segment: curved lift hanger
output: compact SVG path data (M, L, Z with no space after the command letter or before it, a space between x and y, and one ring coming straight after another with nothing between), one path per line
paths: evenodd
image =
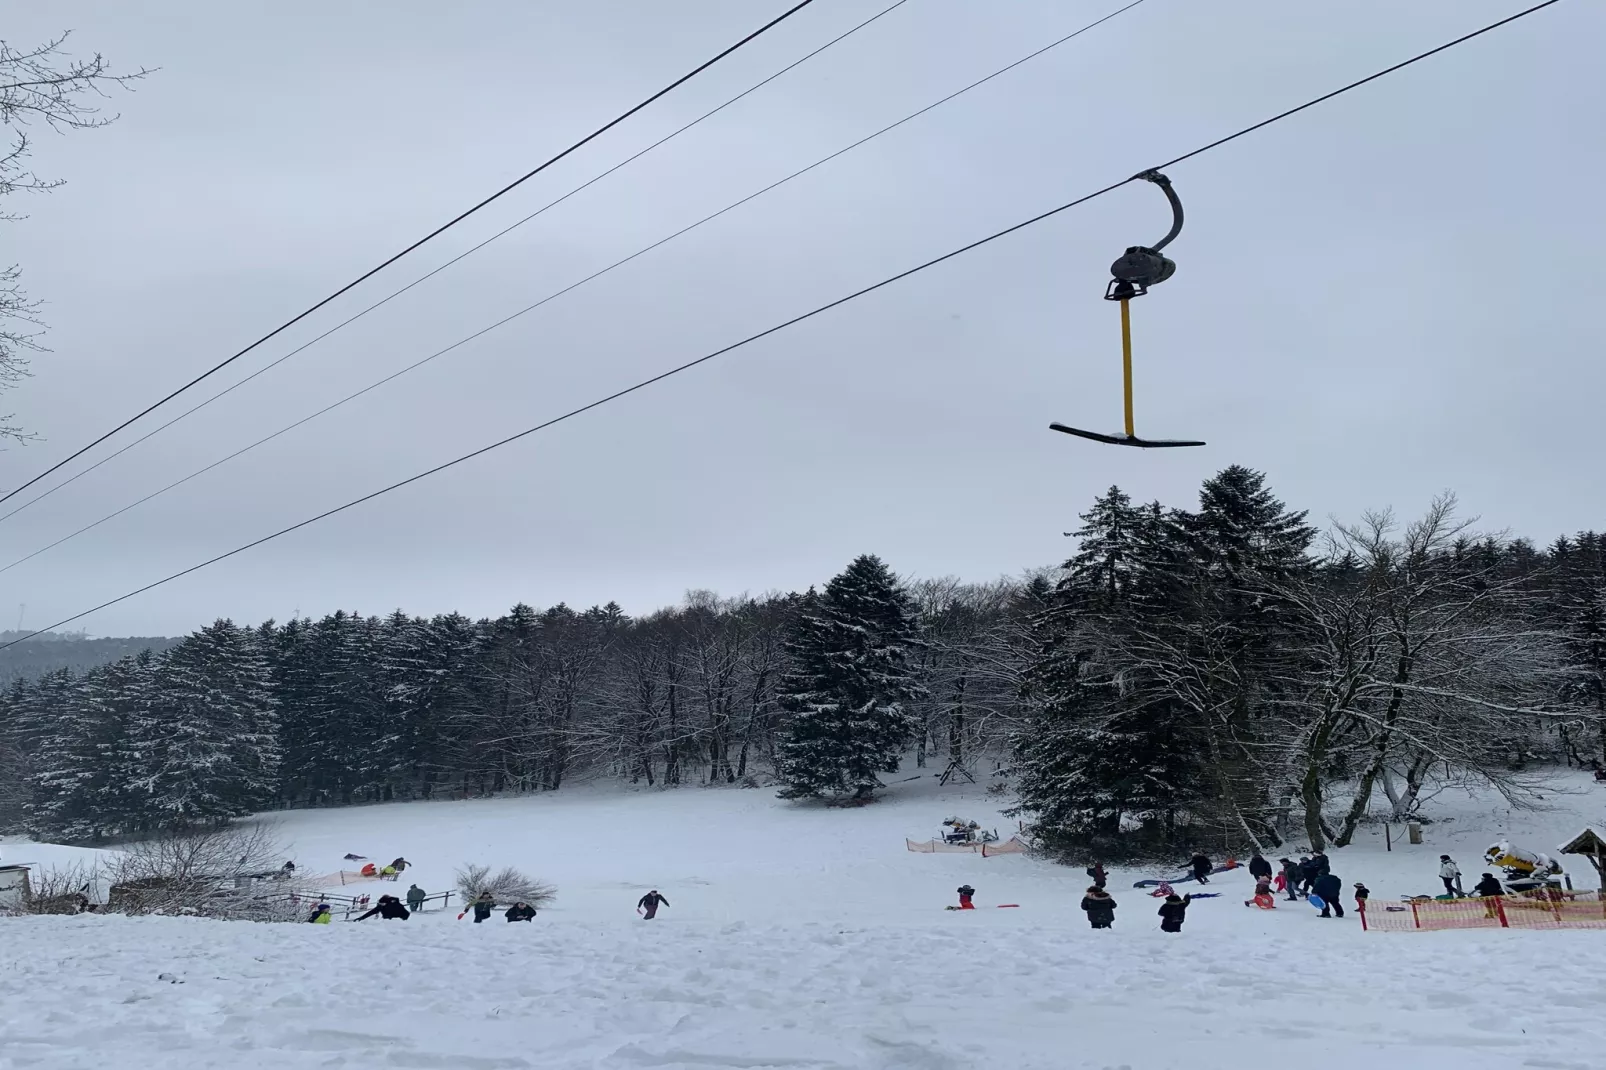
M1124 434L1105 434L1071 427L1058 423L1050 423L1050 429L1107 444L1146 448L1205 446L1201 440L1142 439L1136 436L1134 427L1131 335L1129 300L1146 295L1149 288L1170 278L1176 270L1176 263L1161 254L1162 250L1179 235L1184 220L1183 207L1168 178L1157 171L1149 171L1137 176L1158 186L1165 195L1172 209L1173 219L1169 232L1152 247L1137 246L1128 248L1111 266L1112 279L1107 288L1105 299L1119 302L1121 315L1124 403Z

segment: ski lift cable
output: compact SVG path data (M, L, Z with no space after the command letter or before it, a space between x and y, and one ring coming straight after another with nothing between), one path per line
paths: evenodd
M213 366L14 489L0 496L0 503L7 500L46 477L252 351L505 195L597 138L810 5L815 0L800 0L793 6L581 139L423 236L242 349Z
M943 105L1145 2L1133 0L1124 6L907 115L670 234L430 354L200 468L0 568L0 575L105 523L393 381L653 251ZM0 522L115 457L235 388L231 387L107 457L0 518ZM306 348L346 325L342 323L300 348ZM294 355L299 349L262 368L263 372ZM360 312L346 323L365 314Z
M746 89L518 220L262 367L4 514L0 514L0 524L69 485L324 340L564 202L709 119L904 5L910 0L895 0L895 2Z
M1155 168L1146 168L1118 181L1036 215L734 342L489 444L137 588L0 646L2 651L275 540L640 391L817 316L1103 196L1136 181L1146 181L1149 173L1196 157L1260 129L1551 6L1560 0L1545 0L1533 6L1366 77L1197 148Z

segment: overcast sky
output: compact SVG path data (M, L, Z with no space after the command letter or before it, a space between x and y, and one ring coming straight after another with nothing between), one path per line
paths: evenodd
M1560 533L1604 526L1601 173L1606 172L1606 8L1579 0L1557 6L1172 170L1188 212L1173 279L1134 306L1139 434L1208 439L1195 451L1123 451L1048 432L1051 419L1106 430L1120 425L1117 313L1101 297L1110 262L1126 245L1157 241L1170 221L1159 191L1139 183L616 403L85 620L91 634L180 634L222 615L244 622L345 609L494 615L516 601L653 609L694 588L756 593L823 582L859 552L877 552L901 573L987 579L1062 560L1077 513L1111 483L1139 498L1190 506L1202 478L1233 462L1263 469L1282 498L1322 519L1387 505L1408 516L1449 487L1484 524L1547 542ZM51 326L34 378L0 401L44 440L0 455L8 490L628 107L785 8L783 0L275 4L60 2L11 8L2 32L16 46L72 28L74 49L161 71L109 103L123 115L110 129L39 138L35 170L68 182L0 232ZM1352 0L1348 4L1150 0L1079 39L348 405L0 576L0 626L40 626L624 386L1161 161L1516 10L1520 0ZM913 1L697 128L0 526L1 566L542 297L1121 5L1120 0ZM792 20L186 396L201 401L883 8L889 0L820 0Z

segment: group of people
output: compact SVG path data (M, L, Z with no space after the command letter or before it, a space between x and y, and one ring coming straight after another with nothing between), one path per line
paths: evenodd
M1101 883L1096 883L1088 888L1080 906L1087 916L1092 929L1109 929L1113 927L1114 915L1117 903ZM1194 898L1190 895L1178 895L1173 892L1166 895L1158 911L1161 931L1175 933L1180 932L1189 906Z
M356 919L360 921L376 915L387 920L406 920L411 914L421 911L428 895L418 884L413 883L405 894L405 907L401 899L393 895L381 895L373 907ZM332 908L328 902L319 902L306 922L317 924L329 924L332 920ZM366 897L361 902L366 902Z
M476 924L489 920L498 904L494 895L490 890L484 890L469 904L473 914L473 919ZM515 900L504 913L505 920L509 922L530 922L536 917L537 911L533 906L522 900Z
M1440 859L1439 875L1444 887L1446 896L1458 898L1465 896L1460 887L1461 873L1457 864L1448 854L1441 854ZM1499 879L1489 872L1484 872L1471 894L1482 897L1500 896L1507 893Z

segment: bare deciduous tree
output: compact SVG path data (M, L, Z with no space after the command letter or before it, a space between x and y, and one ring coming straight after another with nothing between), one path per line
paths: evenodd
M1435 499L1423 517L1399 531L1391 512L1370 513L1357 525L1338 525L1329 536L1323 568L1313 578L1279 586L1274 595L1297 607L1308 640L1302 666L1281 709L1287 724L1285 757L1304 812L1306 833L1313 847L1349 844L1377 787L1385 789L1397 819L1412 811L1435 770L1492 786L1516 805L1532 799L1532 786L1514 758L1514 749L1549 708L1562 668L1554 638L1531 624L1530 585L1457 551L1473 541L1469 521L1458 519L1453 495ZM1338 772L1356 780L1350 802L1336 830L1324 820L1325 786Z
M107 96L110 89L126 88L151 72L143 69L130 73L115 73L99 53L83 59L72 57L64 48L69 35L65 33L43 44L19 49L0 39L0 122L10 133L10 144L0 149L0 196L17 192L46 192L61 186L61 180L42 178L27 167L34 143L27 128L37 124L58 131L95 128L113 122L117 116L102 114L93 99ZM38 339L43 323L38 317L39 302L29 298L20 285L21 269L14 264L0 267L0 391L12 386L28 375L28 353L43 351ZM26 442L32 436L8 416L0 417L0 438ZM13 221L21 217L15 213L0 213L0 221Z

